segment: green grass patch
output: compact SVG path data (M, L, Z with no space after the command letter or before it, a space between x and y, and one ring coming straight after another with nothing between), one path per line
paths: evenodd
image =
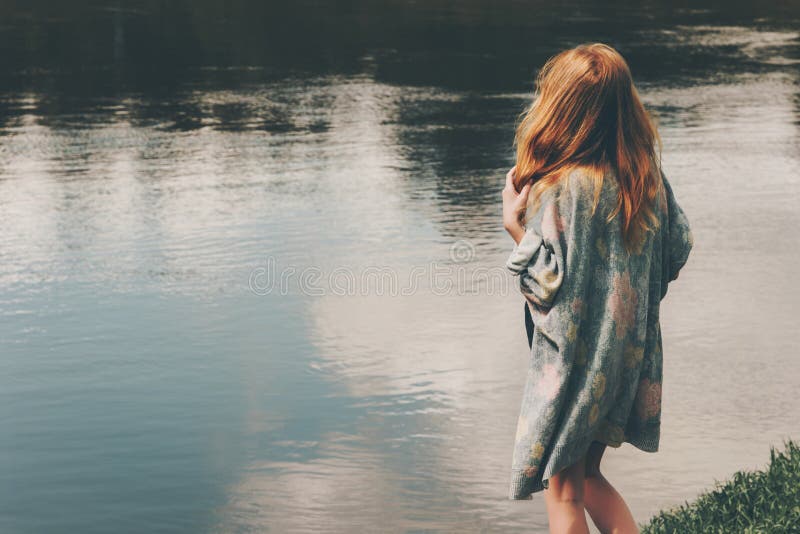
M702 533L727 534L800 533L800 448L797 443L790 439L784 442L785 451L778 452L774 446L770 446L770 463L765 469L753 471L737 471L730 480L715 483L714 488L701 494L691 503L687 501L682 505L662 511L650 519L648 523L638 525L643 534Z

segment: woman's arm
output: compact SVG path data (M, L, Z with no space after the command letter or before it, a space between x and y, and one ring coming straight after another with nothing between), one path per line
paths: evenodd
M664 246L662 255L663 267L661 299L666 295L668 282L676 280L680 271L687 261L693 245L693 236L687 216L675 198L671 185L662 171L662 178L666 196L666 205L668 225L666 234L663 242Z
M526 185L518 195L514 185L514 167L507 175L506 187L503 192L503 212L504 226L515 242L515 246L505 265L514 275L519 276L520 290L526 299L542 309L550 306L564 278L563 259L563 247L557 230L562 226L557 207L553 201L545 201L542 205L541 227L550 231L537 230L535 223L526 229L522 222L531 185Z

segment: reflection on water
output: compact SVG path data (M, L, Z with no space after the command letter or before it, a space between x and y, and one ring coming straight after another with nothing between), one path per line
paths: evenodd
M331 273L390 268L403 281L442 266L490 270L502 266L511 244L500 225L499 189L512 157L513 122L529 98L534 70L550 53L585 40L606 40L627 55L646 103L658 116L665 147L663 164L691 221L697 239L692 258L661 309L666 352L662 450L650 456L628 445L607 454L607 475L626 496L639 522L665 506L678 504L736 470L765 464L770 446L797 432L797 345L792 335L798 259L799 179L800 39L797 9L734 4L678 10L665 5L626 3L619 12L580 2L566 4L468 1L457 3L350 2L346 8L323 2L161 2L143 1L1 4L0 109L0 342L1 346L0 531L17 532L222 531L547 530L544 501L513 502L506 500L511 448L527 361L521 297L507 284L498 292L487 282L445 290L423 275L409 294L337 294L325 286L319 295L300 291L300 272L314 266L328 282ZM252 275L272 258L288 289L259 294L251 290ZM467 241L467 256L452 254L459 239Z

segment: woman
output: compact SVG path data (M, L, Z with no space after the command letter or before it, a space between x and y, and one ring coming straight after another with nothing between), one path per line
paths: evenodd
M506 265L518 278L529 316L531 356L518 423L512 463L510 499L530 499L535 492L544 491L551 532L588 532L584 508L601 532L639 532L625 501L600 471L600 461L606 446L619 447L625 441L648 453L659 450L662 364L659 304L686 261L692 246L691 227L660 167L660 138L639 98L625 60L611 46L595 43L564 51L547 61L537 79L537 96L517 127L517 164L509 171L503 195L504 226L516 243Z

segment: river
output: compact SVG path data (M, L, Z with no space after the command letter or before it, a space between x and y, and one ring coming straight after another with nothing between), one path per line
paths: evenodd
M546 532L547 518L541 493L532 502L507 500L511 454L528 357L521 297L502 267L513 245L501 226L500 190L513 158L513 123L531 97L535 72L551 54L582 42L607 41L628 59L641 96L658 121L663 143L663 167L693 227L695 245L688 263L662 303L664 375L661 447L652 455L628 445L606 451L605 470L641 523L664 507L678 505L740 469L763 467L783 438L799 437L797 302L800 297L800 7L747 2L670 2L368 1L330 2L66 1L0 2L0 363L0 531L10 533L193 532Z

